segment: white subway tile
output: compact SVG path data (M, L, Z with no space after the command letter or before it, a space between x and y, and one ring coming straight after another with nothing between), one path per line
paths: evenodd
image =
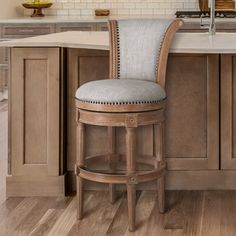
M199 10L198 4L198 0L50 0L55 3L51 8L46 10L46 15L69 15L94 16L94 9L101 8L105 8L110 9L111 15L142 15L140 14L151 15L156 14L165 15L174 14L176 10ZM28 15L31 13L25 9L25 14Z

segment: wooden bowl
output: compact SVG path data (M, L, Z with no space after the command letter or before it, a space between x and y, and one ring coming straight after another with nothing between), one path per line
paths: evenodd
M216 10L219 11L235 11L235 3L234 1L230 1L224 0L225 1L221 0L223 1L216 1Z
M108 16L110 13L109 9L95 9L95 15L98 16Z
M42 9L48 8L52 6L54 4L52 3L36 4L27 3L23 3L22 6L28 9L32 9L34 10L32 15L30 16L33 17L42 17L46 16L42 13Z

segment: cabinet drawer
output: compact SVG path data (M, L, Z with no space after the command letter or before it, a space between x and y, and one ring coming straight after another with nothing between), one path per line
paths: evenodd
M97 29L97 25L94 23L67 23L65 24L60 24L56 25L56 32L75 31L96 31Z
M185 22L183 26L179 30L179 32L199 33L204 32L208 32L208 28L201 28L200 23L201 22ZM236 32L236 27L235 22L216 22L216 30L219 32L227 32L231 33ZM204 20L204 23L206 23L209 21Z
M97 26L97 31L108 31L108 25L105 21L104 23L98 23Z
M10 38L8 39L15 38L22 38L34 36L47 34L54 33L55 31L55 26L50 24L36 24L38 25L32 24L9 24L7 25L3 25L2 28L2 38Z
M8 63L9 59L9 57L10 51L9 53L10 49L8 48L6 48L0 47L0 64L3 64Z

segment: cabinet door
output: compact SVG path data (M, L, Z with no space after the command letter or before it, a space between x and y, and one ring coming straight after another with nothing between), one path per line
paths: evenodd
M77 88L87 82L95 80L104 79L108 78L109 59L108 55L109 51L97 50L71 49L68 49L68 74L67 87L67 149L67 171L73 171L76 158L76 116L75 99L75 95ZM86 145L86 155L89 155L97 153L103 153L103 151L106 151L106 128L87 126L86 135L87 140Z
M236 55L221 55L221 114L221 169L236 169L236 72L235 74L236 68Z
M60 62L60 49L56 48L13 48L12 52L10 98L10 130L11 142L10 146L11 158L11 174L14 176L28 176L30 181L30 176L42 176L46 177L59 175L60 155L59 151L60 145L60 70L59 66Z
M165 147L169 170L196 170L219 169L219 66L219 55L202 55L176 54L170 56L168 61L166 90L168 95L166 114ZM67 135L68 139L67 148L67 164L68 170L72 170L75 162L75 133L76 129L75 116L75 106L74 97L76 89L84 83L92 80L103 79L107 77L108 73L108 54L102 51L70 50L68 55L69 61L68 68L70 81L68 80L67 91L68 102L67 107L68 111L67 116ZM86 149L87 155L97 154L106 151L106 130L100 127L96 128L92 127L89 131L88 139ZM152 155L153 151L153 131L151 126L139 128L138 141L138 154ZM125 152L124 134L121 129L117 129L117 150L120 154Z
M30 37L34 36L47 34L54 33L55 31L55 25L53 24L6 24L2 25L2 37L3 39L22 38Z
M168 169L173 170L194 170L215 169L219 169L219 68L219 55L206 55L174 54L169 57L167 69L166 87L167 95L166 121L165 138L165 144L166 156L168 160Z

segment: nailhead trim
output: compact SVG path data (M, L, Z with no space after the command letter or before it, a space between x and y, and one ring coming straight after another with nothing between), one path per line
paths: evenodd
M117 21L116 28L117 43L117 78L120 79L120 43L119 28L118 23Z
M104 105L131 105L146 104L159 103L167 99L165 97L164 99L152 101L139 101L123 102L110 102L94 101L88 101L77 99L79 101L85 103L95 104Z
M116 21L116 34L117 40L116 38L117 48L117 78L120 79L120 41L119 30L118 21ZM159 63L160 55L162 49L162 45L164 41L166 34L170 26L170 24L166 29L164 35L163 33L162 38L158 52L158 56L156 60L156 70L155 68L156 74L156 78L157 76L159 67Z

